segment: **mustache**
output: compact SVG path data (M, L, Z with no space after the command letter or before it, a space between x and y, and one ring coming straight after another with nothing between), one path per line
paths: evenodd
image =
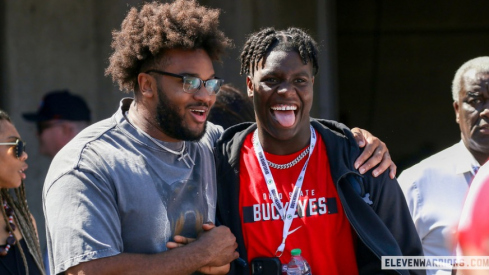
M205 107L210 108L212 107L208 104L203 102L200 102L196 103L189 104L185 107Z

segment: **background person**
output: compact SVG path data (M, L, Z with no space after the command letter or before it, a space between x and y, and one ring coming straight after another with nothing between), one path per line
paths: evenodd
M7 113L0 109L0 198L2 218L0 220L0 274L44 274L42 259L36 228L35 221L28 209L25 196L24 183L26 176L25 172L28 166L26 163L28 156L25 150L25 145ZM11 196L13 192L16 196Z
M83 98L77 95L72 94L67 90L48 92L43 98L36 113L24 113L23 116L27 121L36 123L37 129L37 135L39 142L39 149L40 153L47 156L52 159L62 147L63 147L82 130L90 124L91 118L91 113L87 104Z
M24 113L23 118L28 121L36 124L36 134L39 144L39 153L52 159L69 141L90 124L91 118L91 113L87 103L81 96L75 95L66 90L57 90L46 93L43 97L36 112ZM49 263L47 257L46 239L45 234L40 237L41 248L44 248L43 252L44 256L44 264L46 268L46 273L49 274ZM29 200L31 205L32 209L42 209L42 205L41 194L34 194L30 193L30 199L35 195L39 196L34 199ZM43 227L39 230L43 235L45 226L44 216L42 212L33 210L37 223Z
M220 90L216 97L216 102L210 111L208 121L221 126L225 129L237 124L244 122L254 122L255 120L252 101L242 92L240 90L229 84L222 85Z
M456 72L452 83L452 95L456 121L459 125L461 136L461 140L454 145L424 160L401 173L398 179L406 198L414 224L423 244L423 249L426 256L453 256L456 252L450 248L449 241L454 234L469 186L477 170L489 157L489 57L479 57L470 60L463 64ZM452 270L426 270L430 274L450 274Z

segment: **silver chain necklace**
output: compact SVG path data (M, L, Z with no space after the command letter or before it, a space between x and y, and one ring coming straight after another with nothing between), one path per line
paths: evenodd
M183 141L183 145L181 150L180 151L176 151L169 148L165 146L159 141L152 137L148 134L135 125L130 122L128 118L128 111L126 111L125 115L128 122L131 126L138 130L142 133L154 143L161 148L170 153L179 156L178 161L182 161L183 160L187 167L191 168L190 164L188 163L186 157L193 164L191 165L195 165L195 163L187 152L185 152L186 147L186 143L187 142Z
M291 162L284 164L277 164L267 160L267 162L270 168L271 167L277 169L287 169L294 166L302 160L309 152L309 148L308 146L306 150L305 150L298 156L293 160ZM253 135L253 144L255 140L254 136Z

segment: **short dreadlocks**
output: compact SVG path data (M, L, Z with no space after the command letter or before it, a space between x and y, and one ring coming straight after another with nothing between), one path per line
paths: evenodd
M304 31L298 28L291 27L286 30L278 31L273 28L267 28L263 29L258 32L251 34L244 46L241 56L241 67L240 74L252 75L257 68L258 70L258 63L273 50L294 51L298 52L304 64L306 64L310 61L313 67L313 73L315 76L319 68L317 58L318 50L317 43Z
M218 28L220 10L207 8L197 4L195 0L178 0L170 4L168 3L163 4L155 2L145 4L139 12L136 8L131 8L123 22L120 31L113 31L113 40L111 46L114 51L109 59L110 63L104 74L112 76L113 81L117 81L121 90L128 92L137 90L137 77L142 67L148 62L153 62L168 49L204 49L212 60L220 61L220 55L233 43Z

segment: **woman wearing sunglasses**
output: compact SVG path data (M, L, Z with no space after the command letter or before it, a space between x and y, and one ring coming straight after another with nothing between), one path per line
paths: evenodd
M26 160L28 156L25 150L25 145L8 115L0 109L0 208L3 218L0 218L0 274L44 274L41 255L35 222L28 209L26 201L24 187L25 171L27 168Z

